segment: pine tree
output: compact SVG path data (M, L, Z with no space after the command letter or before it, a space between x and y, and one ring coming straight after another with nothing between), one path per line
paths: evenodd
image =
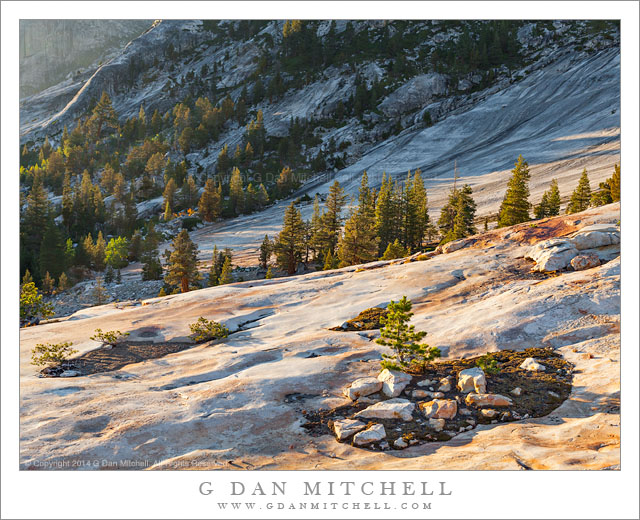
M170 214L175 207L175 196L177 189L176 183L174 179L170 178L166 184L163 194L164 203L165 205L165 220L167 220L166 215L167 207Z
M179 285L182 293L190 291L190 286L199 280L199 274L197 268L197 245L191 240L188 231L184 229L172 240L173 251L167 251L165 255L167 259L167 271L165 275L165 282L169 285Z
M420 169L415 171L413 179L408 177L405 189L405 216L404 221L405 243L412 251L421 248L429 221L427 202L427 195L421 175Z
M621 194L620 187L621 183L620 176L620 165L616 164L614 167L614 172L611 178L607 179L607 183L610 191L612 202L616 202L621 200Z
M267 269L268 263L271 255L273 251L273 245L268 236L269 235L265 235L264 239L260 247L260 255L259 259L260 265L263 269Z
M404 296L399 302L391 301L388 306L388 314L382 317L380 321L384 326L381 330L381 337L375 341L381 345L390 347L395 353L391 356L383 354L382 368L406 371L410 369L424 369L425 364L440 356L441 352L438 348L419 343L427 333L422 331L415 332L415 325L407 325L414 313L411 312L412 302Z
M58 285L58 290L61 292L66 290L70 287L70 283L66 274L64 272L60 275Z
M271 279L273 278L273 274L271 266L269 266L265 275L265 279Z
M448 202L442 210L438 223L442 237L441 244L472 235L477 232L474 223L476 211L476 204L472 197L472 189L470 185L466 184L460 189L455 189L451 191Z
M277 238L274 245L274 249L280 269L285 270L290 275L294 274L297 269L298 262L300 262L305 249L304 242L304 223L299 212L292 201L285 211L283 222L283 228Z
M65 259L64 255L65 247L65 243L61 234L52 218L49 218L45 227L42 240L40 247L39 261L40 273L49 272L53 278L58 278L65 268Z
M343 221L342 212L347 199L343 189L336 180L330 188L326 203L326 209L322 216L322 226L321 249L325 251L329 250L334 257L340 234L341 226Z
M99 231L97 239L92 251L92 263L96 270L100 271L104 270L105 266L106 248L107 244L103 236L102 231Z
M189 176L186 181L183 185L181 189L180 195L182 206L185 208L191 208L195 206L197 202L198 198L198 189L195 183L193 176Z
M222 285L226 284L233 283L232 271L231 258L227 256L225 259L220 276L219 280L219 284Z
M116 272L115 281L118 285L119 284L122 282L121 271L119 268Z
M547 217L555 216L559 215L560 210L560 206L561 200L557 180L553 179L550 186L547 197Z
M520 154L517 160L508 184L507 190L500 208L498 218L498 227L510 226L530 220L529 210L530 208L528 182L530 178L528 164Z
M567 210L567 214L577 213L585 210L589 207L591 200L591 190L586 168L585 168L579 180L578 185L572 194Z
M43 293L47 295L51 295L53 292L55 288L55 282L48 271L47 271L43 279L42 284L42 289Z
M384 260L391 260L401 258L407 256L407 251L404 247L400 242L398 238L393 243L389 243L381 259Z
M95 287L92 292L93 300L93 305L100 305L105 304L108 298L108 294L106 290L103 285L103 281L102 278L97 278Z
M324 264L323 266L323 270L331 270L336 268L336 262L330 250L327 250L325 254Z
M105 270L104 281L104 282L108 284L113 282L114 280L114 271L111 265L108 264Z
M94 109L92 115L92 121L96 129L96 138L100 138L103 127L113 128L113 129L117 128L117 115L112 105L111 99L107 93L104 90L100 100Z
M339 244L338 255L342 266L361 264L375 260L377 256L379 239L376 234L375 213L371 190L369 189L367 172L364 170L359 191L359 204L357 209L351 213L345 225L344 233L341 238Z
M376 233L380 240L378 253L381 254L385 251L388 245L394 241L397 233L395 226L395 217L397 210L393 194L393 186L389 175L388 179L383 171L382 184L378 196L375 211L375 217Z
M269 197L265 187L264 184L261 183L258 188L257 197L258 202L258 206L259 208L263 208L267 206L269 202Z
M535 219L541 219L547 217L549 210L548 205L549 207L548 198L548 194L545 190L539 204L534 207L534 215Z
M212 261L211 266L209 270L208 277L208 286L210 287L215 286L219 284L219 277L221 273L222 267L220 263L219 258L218 250L216 245L214 245L212 257Z
M133 262L140 260L143 253L143 240L142 235L139 229L134 232L131 238L129 245L128 256L129 261Z
M237 167L234 167L232 173L229 186L229 196L231 208L235 214L241 214L244 210L244 196L242 175Z
M207 179L203 193L198 204L198 211L203 220L207 222L212 222L220 216L221 212L221 197L215 186L213 179Z
M29 270L27 268L22 279L21 284L21 285L25 285L31 283L33 283L33 279L31 274Z
M163 219L165 222L171 220L172 218L172 210L170 204L171 203L167 200L165 204L165 209L163 215Z

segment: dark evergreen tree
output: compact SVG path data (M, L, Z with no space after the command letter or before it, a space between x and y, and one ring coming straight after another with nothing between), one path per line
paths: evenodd
M529 210L530 210L528 181L530 177L528 164L520 154L515 164L515 168L512 171L512 176L509 181L506 193L500 208L498 218L498 227L510 226L530 220Z
M199 274L197 268L197 245L190 239L188 231L184 229L172 240L172 245L173 251L166 250L165 255L167 262L167 271L165 275L165 280L168 285L179 285L182 292L188 292L191 286L195 284L199 279Z
M290 275L294 274L305 250L304 237L305 227L299 211L292 202L285 211L282 230L275 241L274 248L279 268L286 271Z
M585 168L579 180L578 185L572 194L567 210L567 214L577 213L585 210L589 207L591 200L591 190L586 168Z

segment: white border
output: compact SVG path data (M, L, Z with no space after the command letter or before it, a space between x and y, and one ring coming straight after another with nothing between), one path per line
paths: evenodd
M332 480L412 480L447 481L454 494L450 497L432 497L432 511L415 513L415 517L479 518L552 517L577 518L638 518L638 204L638 62L638 2L227 2L2 2L2 13L2 157L2 440L2 518L185 518L214 518L231 514L214 508L215 498L199 496L197 489L202 480L212 481L215 489L232 480L242 480L249 488L251 481L288 481L290 487L301 481ZM18 287L18 93L18 18L170 18L191 19L258 18L262 19L321 18L377 19L508 18L518 19L605 18L622 19L622 170L624 190L622 204L622 281L622 471L612 472L388 472L376 471L340 472L261 472L257 473L197 472L144 473L134 472L51 473L18 471L18 311L16 303ZM367 511L285 511L273 509L258 512L260 518L333 517L408 518L411 512ZM247 517L247 511L240 511L236 517Z

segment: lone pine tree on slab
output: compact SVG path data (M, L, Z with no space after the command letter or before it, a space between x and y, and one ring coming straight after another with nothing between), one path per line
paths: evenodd
M381 363L382 368L405 371L412 370L416 371L424 369L425 364L439 357L441 353L438 348L419 343L428 334L423 331L415 331L415 325L407 325L413 315L411 311L412 302L405 296L398 302L391 301L388 306L388 314L380 318L380 322L385 326L381 329L381 338L375 340L378 344L389 347L394 351L393 355L382 354L383 359Z
M590 184L586 168L585 168L582 173L577 186L571 196L570 202L567 208L567 214L575 213L586 210L590 206L591 200L591 193Z
M167 271L165 277L165 282L170 285L179 285L182 292L188 292L191 285L198 281L199 277L197 266L197 245L193 243L188 234L187 230L183 229L174 239L172 243L173 251L164 252L167 259Z
M507 190L500 208L498 218L498 227L505 227L528 221L530 218L529 211L531 206L529 202L529 189L528 184L530 176L528 164L521 155L519 155L508 184Z
M283 228L275 242L274 248L279 268L286 271L290 275L294 274L305 250L304 238L305 232L305 226L300 214L300 211L295 208L294 201L286 208L283 223Z

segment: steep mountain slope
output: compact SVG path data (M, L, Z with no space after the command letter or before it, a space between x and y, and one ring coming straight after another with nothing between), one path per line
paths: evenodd
M599 469L616 467L619 462L619 362L620 260L615 251L602 251L605 264L585 271L563 272L556 276L533 275L523 256L530 246L552 237L565 237L592 223L615 224L619 218L619 203L576 214L544 220L534 228L524 224L475 236L475 242L457 251L410 263L381 263L282 279L247 282L148 300L135 307L109 305L85 310L59 322L23 329L20 342L21 408L21 467L36 469L70 469L63 464L72 460L103 460L110 468L313 469ZM449 440L413 446L403 451L372 452L337 443L332 436L310 437L303 427L303 410L315 410L345 403L341 388L358 377L377 374L382 347L371 341L371 333L328 331L368 307L383 305L404 295L414 302L416 329L428 331L427 343L441 348L445 357L464 357L496 350L549 346L576 365L571 397L548 416L503 424L480 425ZM224 341L200 345L155 359L137 359L118 370L71 378L37 378L28 356L34 344L49 341L73 341L81 355L99 348L89 338L94 329L130 331L129 339L156 344L187 340L188 326L200 316L221 321L237 331Z
M86 80L86 75L93 65L107 60L122 49L125 44L151 26L152 20L20 20L20 98L33 95L64 80L68 76L76 83Z

